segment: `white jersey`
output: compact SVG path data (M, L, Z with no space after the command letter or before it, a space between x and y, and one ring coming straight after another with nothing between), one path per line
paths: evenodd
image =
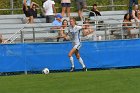
M71 27L71 25L68 29L68 34L69 34L71 39L74 44L80 44L81 40L80 33L82 29L82 27L80 26L75 25L75 27Z

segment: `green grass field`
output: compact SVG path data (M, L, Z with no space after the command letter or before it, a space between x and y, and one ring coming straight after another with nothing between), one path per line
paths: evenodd
M1 76L0 79L0 93L140 93L140 69L138 68L136 69L128 69L108 70L91 71L85 72L75 72L71 73L67 72L59 73L51 73L48 75L38 74L30 75L26 75L6 76Z

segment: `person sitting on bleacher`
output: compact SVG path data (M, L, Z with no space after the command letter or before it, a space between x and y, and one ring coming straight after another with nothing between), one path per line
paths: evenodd
M55 19L52 23L53 26L56 26L61 27L62 25L62 18L63 18L61 14L57 14L55 17Z
M52 23L52 27L53 26L51 29L53 33L54 32L59 31L62 25L62 18L63 18L61 14L57 14L55 17L55 19Z
M67 40L66 39L66 34L68 31L67 32L68 26L68 22L65 18L62 23L61 29L60 30L58 34L57 41L58 43L60 38L64 38L63 41Z
M94 16L101 16L101 15L98 9L97 8L97 4L93 4L93 8L92 8L90 13L89 14L89 18L93 17ZM103 21L99 21L98 23L103 23ZM97 26L100 28L102 26Z
M140 10L138 13L138 20L140 20Z
M127 26L132 26L131 17L129 13L128 13L124 15L123 24L124 35L126 32L126 35L124 36L127 36L128 34L129 38L132 38L131 32L130 32L132 28L133 27L129 27ZM126 37L125 37L125 38L126 38Z
M90 12L89 17L91 17L91 16L95 16L96 13L96 16L101 16L101 15L98 9L97 9L97 4L93 4L93 8L91 9L92 12ZM93 12L94 12L94 13Z
M93 28L89 22L89 19L86 19L83 25L83 35L85 40L93 40L94 38L93 37L94 33L92 32L94 32Z
M37 18L37 7L38 7L40 6L36 3L32 2L31 5L31 10L33 17L33 18Z
M138 5L134 5L134 9L132 11L132 16L136 23L136 26L138 26L139 19L138 18L138 11L139 13Z

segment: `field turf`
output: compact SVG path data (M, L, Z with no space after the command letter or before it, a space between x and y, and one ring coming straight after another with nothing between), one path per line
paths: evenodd
M56 73L50 73L49 75L37 74L24 75L6 76L0 76L0 93L140 93L140 68L137 68L133 69L127 69L107 70L90 71L84 72L76 72L68 73L70 72Z

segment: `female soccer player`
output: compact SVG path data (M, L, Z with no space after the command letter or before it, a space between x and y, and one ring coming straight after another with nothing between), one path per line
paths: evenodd
M87 71L87 69L81 57L80 58L79 50L81 46L81 45L80 41L81 43L80 36L80 31L82 31L82 27L81 26L77 26L76 23L76 22L75 18L70 18L70 27L68 29L68 34L70 37L72 41L73 47L70 51L68 55L70 59L71 65L72 65L71 68L70 72L73 72L75 68L74 67L74 60L72 56L74 53L75 55L79 61L83 68L83 71Z

